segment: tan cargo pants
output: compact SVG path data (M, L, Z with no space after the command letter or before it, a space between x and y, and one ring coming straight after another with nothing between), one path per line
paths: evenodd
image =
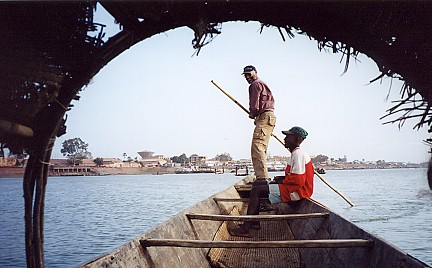
M268 173L266 162L268 144L276 122L276 118L274 113L270 111L263 113L255 118L255 127L252 140L251 149L251 156L254 169L255 175L257 179L265 179L269 178Z

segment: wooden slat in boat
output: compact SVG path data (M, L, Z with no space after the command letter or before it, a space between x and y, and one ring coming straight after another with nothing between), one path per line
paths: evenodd
M148 238L148 239L139 240L142 247L179 247L202 248L336 248L359 247L373 247L374 242L370 240L360 239L338 239L316 240L300 240L278 241L224 241L202 240L169 239L154 239Z
M269 221L282 220L299 219L322 218L328 217L330 213L308 213L304 214L298 214L276 215L241 215L237 216L231 215L225 215L203 214L185 214L190 219L204 220L227 221Z
M246 184L248 185L235 185L236 190L239 191L250 191L252 187L252 185L250 184Z
M249 202L250 198L214 198L212 199L216 202ZM268 198L261 198L261 200L268 200Z
M248 185L236 185L234 186L236 190L239 194L241 198L247 198L249 197L252 186L251 184L246 184Z

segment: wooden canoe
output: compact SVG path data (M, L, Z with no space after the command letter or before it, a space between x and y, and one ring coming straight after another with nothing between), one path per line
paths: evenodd
M80 266L81 267L163 267L171 268L200 267L236 267L341 267L429 267L428 265L393 246L376 236L367 232L311 199L302 200L293 205L281 204L273 207L272 211L262 212L256 216L245 215L250 187L246 182L252 178L248 177L236 184L198 203L110 253L103 255ZM227 230L242 222L260 220L261 228L251 230L252 238L232 237Z

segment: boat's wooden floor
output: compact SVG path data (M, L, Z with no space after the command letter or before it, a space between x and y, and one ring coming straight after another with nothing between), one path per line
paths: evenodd
M213 267L249 268L254 267L283 267L287 268L296 267L300 267L300 258L298 249L294 248L212 248L209 252L208 257ZM285 221L261 221L261 229L251 229L252 238L248 238L232 236L228 233L227 227L232 228L241 222L224 222L218 231L214 239L215 240L242 241L270 241L293 240L293 236L287 222ZM230 214L234 215L239 214L243 215L246 214L247 204L246 202L241 213L234 211ZM271 212L259 213L262 214L274 214Z

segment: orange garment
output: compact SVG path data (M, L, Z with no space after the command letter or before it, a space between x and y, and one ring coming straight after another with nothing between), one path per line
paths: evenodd
M313 191L314 169L310 156L299 147L297 147L291 154L290 162L287 166L285 172L285 178L282 184L279 184L279 188L282 200L282 202L290 202L295 201L292 197L292 193L298 192L297 193L301 200L303 198L308 198L312 196Z

